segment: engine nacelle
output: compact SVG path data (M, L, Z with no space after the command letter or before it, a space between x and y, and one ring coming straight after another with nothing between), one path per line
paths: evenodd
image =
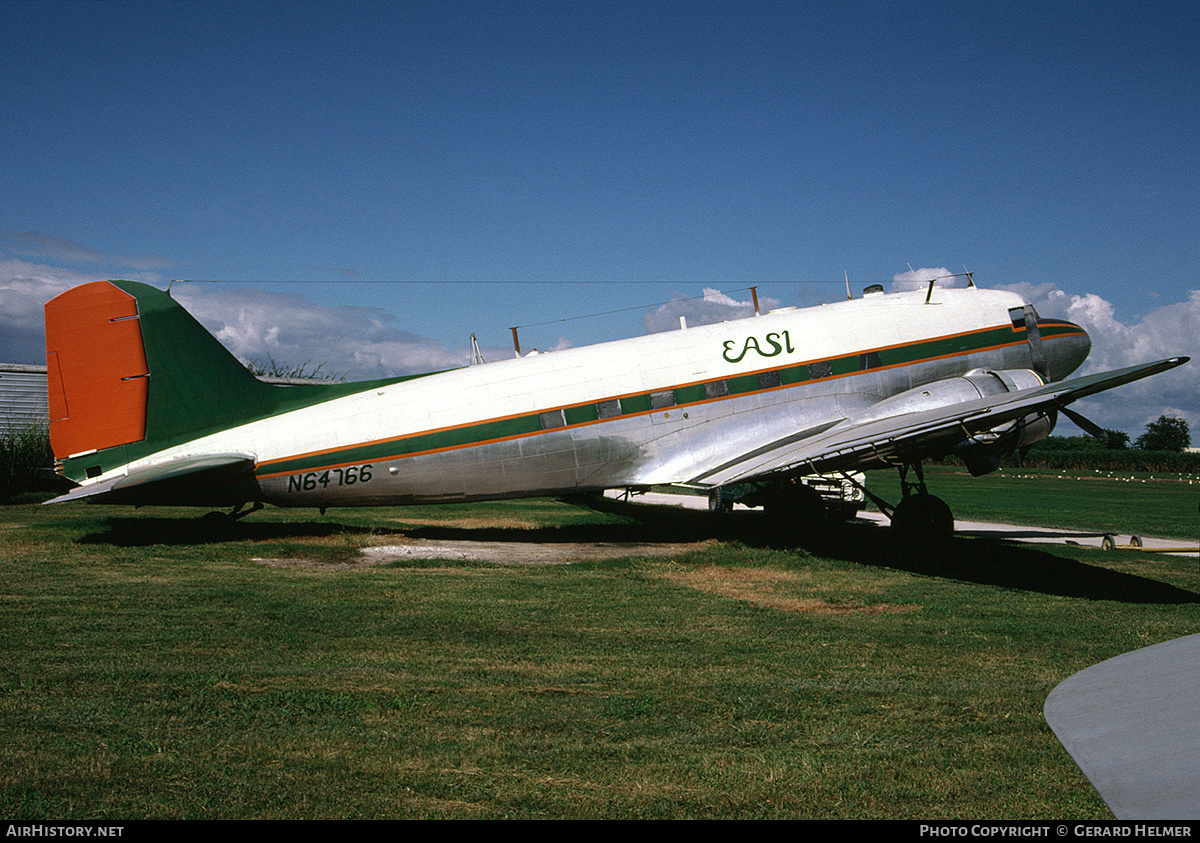
M1036 373L1029 369L997 370L975 369L957 377L940 380L900 393L875 404L863 415L853 418L856 425L887 418L938 409L1010 392L1041 386L1046 382ZM976 476L994 471L1003 455L1032 444L1048 436L1054 427L1054 417L1042 414L1032 414L962 440L948 451L962 459L972 474Z
M892 396L873 405L861 415L854 418L855 424L863 424L886 418L938 409L1000 394L1043 385L1044 381L1034 372L1028 369L998 370L973 369L961 376L939 380Z
M953 453L962 459L973 476L979 476L997 470L1001 457L1042 440L1052 433L1055 422L1055 415L1031 414L963 440L954 447Z

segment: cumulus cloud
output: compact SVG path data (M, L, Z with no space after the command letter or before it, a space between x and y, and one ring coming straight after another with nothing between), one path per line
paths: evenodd
M344 306L332 307L313 304L294 296L245 288L203 285L185 285L176 287L172 295L239 359L267 364L270 360L312 370L318 367L325 374L340 374L351 380L421 373L465 366L470 360L470 347L452 347L393 326L394 316L379 308ZM504 355L501 349L483 349L485 359L498 360Z
M396 327L394 316L378 308L316 306L298 298L251 289L198 286L176 288L175 296L240 358L285 361L293 365L321 365L324 372L346 373L349 379L416 373L462 366L469 360L470 348L452 347ZM1200 331L1200 290L1190 292L1184 301L1160 306L1135 323L1122 321L1113 304L1095 293L1070 294L1052 283L1032 284L1024 282L1004 287L1022 295L1044 316L1063 318L1080 324L1091 335L1094 349L1078 375L1114 369L1178 355L1192 355ZM1165 413L1185 418L1194 430L1200 429L1200 364L1194 363L1077 403L1077 409L1105 427L1138 435L1147 423ZM701 297L679 296L645 314L647 333L678 329L680 315L692 326L752 317L753 304L748 295L742 300L706 287ZM896 283L920 285L931 273L950 274L940 268L915 270L912 278L897 278ZM511 357L511 348L483 349L487 360ZM759 306L763 313L779 306L778 300L762 297ZM563 337L555 347L551 351L571 346L571 341ZM962 279L952 279L948 283L962 285Z
M688 326L712 324L754 316L754 305L751 296L744 301L739 301L715 289L704 287L702 296L689 298L677 293L670 302L660 305L646 314L645 321L646 333L655 333L680 328L680 317L684 317ZM760 312L767 312L779 306L780 302L773 298L759 297Z
M945 267L910 269L910 272L900 273L893 276L892 291L903 291L927 288L929 280L937 280L937 286L948 287L965 286L966 279L957 275Z
M1052 283L1033 284L1024 282L1000 287L1021 294L1042 316L1066 319L1082 326L1092 338L1092 350L1088 359L1077 373L1081 375L1127 367L1175 356L1193 356L1200 332L1200 290L1189 291L1186 300L1158 307L1136 322L1127 323L1119 319L1114 305L1095 293L1069 294ZM1193 430L1200 429L1200 360L1174 370L1129 384L1078 403L1076 408L1104 427L1140 435L1147 423L1165 414L1185 418Z
M1063 290L1054 282L1024 282L996 287L1017 293L1036 308L1041 316L1066 319L1082 326L1092 338L1092 351L1077 376L1123 368L1175 356L1192 356L1200 330L1200 290L1189 291L1186 300L1158 307L1137 321L1123 322L1114 304L1095 293L1074 294ZM1186 419L1193 430L1200 430L1200 360L1175 370L1120 387L1076 404L1075 408L1104 427L1139 435L1147 423L1165 414ZM922 289L935 277L939 286L966 286L966 277L945 277L955 274L945 267L925 267L894 275L892 291Z
M245 362L255 360L267 366L271 361L312 370L319 366L324 374L340 374L351 380L420 373L464 366L471 360L469 347L453 348L394 326L394 316L378 308L318 306L293 296L221 285L184 285L175 285L171 294L237 357ZM0 258L0 363L45 364L44 303L75 285L111 278L110 274L79 271L11 258ZM511 349L484 348L484 359L497 360L512 354Z
M67 239L34 231L0 230L0 245L5 253L0 256L0 362L39 365L45 364L45 351L43 306L50 299L76 285L114 277L158 283L161 277L152 268L169 265L166 259L142 256L121 257L109 255ZM54 262L76 265L93 265L107 269L64 268Z
M43 305L49 300L73 286L97 279L93 276L11 258L0 258L0 362L40 365L45 363L45 351Z

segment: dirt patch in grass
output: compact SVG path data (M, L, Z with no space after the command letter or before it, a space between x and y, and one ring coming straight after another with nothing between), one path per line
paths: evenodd
M544 525L528 520L488 517L422 518L395 517L386 520L391 522L409 526L429 526L440 527L451 526L458 529L499 529L532 530L538 529Z
M659 576L672 582L702 591L744 601L756 606L780 611L833 614L886 614L910 611L918 607L910 605L851 603L834 603L815 597L796 596L795 592L802 589L809 578L796 572L768 568L711 566L675 568L660 572Z
M493 563L499 565L552 565L640 556L656 557L682 555L716 544L712 539L689 543L601 542L535 542L427 539L389 536L386 544L364 546L355 560L331 562L293 558L289 559L259 558L254 560L275 567L300 567L328 570L341 570L422 560L440 560Z

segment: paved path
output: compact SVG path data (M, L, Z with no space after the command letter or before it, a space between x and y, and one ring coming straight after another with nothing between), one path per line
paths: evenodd
M955 532L960 535L1003 538L1028 542L1070 544L1101 548L1105 534L1057 528L1042 528L1017 525L955 520ZM628 499L634 503L676 506L698 509L707 509L707 499L700 496L651 492L641 495L633 495ZM1140 536L1143 551L1173 552L1177 555L1200 555L1200 543L1174 539L1164 539ZM888 524L888 518L877 511L861 512L857 520L884 525ZM1129 549L1132 537L1128 535L1111 535L1118 552L1135 552ZM623 492L609 491L606 496L616 498L623 497Z

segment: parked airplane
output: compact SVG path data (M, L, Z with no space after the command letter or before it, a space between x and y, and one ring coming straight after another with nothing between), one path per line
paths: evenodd
M959 454L975 475L996 469L1000 456L1048 436L1060 410L1089 425L1065 406L1086 396L1181 365L1183 356L1066 381L1090 351L1090 338L1078 324L1042 318L1016 294L968 286L882 294L802 309L786 308L761 316L425 375L354 383L278 385L259 381L166 293L138 282L85 283L45 305L51 441L59 472L79 485L53 501L233 507L233 518L264 505L317 507L467 501L682 484L709 490L717 509L727 506L726 489L802 523L821 508L820 498L797 478L894 465L901 473L903 498L896 507L880 502L896 527L947 534L954 528L949 508L925 488L919 463L932 455Z

